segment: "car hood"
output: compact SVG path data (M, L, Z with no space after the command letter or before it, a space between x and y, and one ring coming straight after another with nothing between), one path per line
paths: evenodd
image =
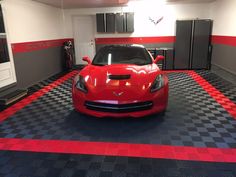
M152 64L140 66L135 65L119 64L112 64L114 65L97 66L93 65L89 65L84 68L80 73L84 78L87 86L90 87L126 87L137 86L146 87L144 88L150 87L150 86L156 77L160 72L160 71L156 64ZM111 75L119 78L114 79L110 78L110 74ZM121 79L125 74L126 79Z

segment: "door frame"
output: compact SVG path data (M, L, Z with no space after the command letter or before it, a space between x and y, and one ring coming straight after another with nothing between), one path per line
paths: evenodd
M76 27L75 24L76 26L76 21L80 19L81 18L86 17L90 17L92 21L93 27L93 32L94 48L94 56L96 52L95 36L95 16L93 15L73 15L72 18L72 28L74 41L75 57L75 64L77 65L81 65L81 63L76 62L79 61L76 58L77 54L76 54L78 51L76 46L79 39L78 40L75 32ZM87 64L87 63L83 61L82 60L82 65Z
M4 90L8 88L10 87L8 86L15 85L17 82L15 67L14 62L13 53L11 45L12 42L9 33L8 26L7 21L8 21L7 17L7 13L5 5L5 1L1 1L0 4L2 6L3 20L4 20L5 32L7 42L9 57L9 62L2 63L3 69L4 67L6 68L8 67L10 71L11 82L7 83L2 86L0 86L0 91ZM5 80L9 78L4 79Z

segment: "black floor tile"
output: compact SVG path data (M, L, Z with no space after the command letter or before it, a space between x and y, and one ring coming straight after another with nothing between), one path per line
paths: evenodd
M158 144L184 146L207 147L232 148L236 148L236 120L220 105L207 93L186 73L168 73L170 90L169 95L169 104L165 115L161 115L157 114L139 119L100 119L80 114L74 111L71 99L71 80L67 81L49 92L21 110L0 124L0 137L7 138L47 139L73 140L90 141L122 142L129 143ZM231 94L235 94L233 91Z
M57 154L43 153L23 152L5 151L1 151L0 156L0 173L1 177L6 177L10 176L19 177L87 177L161 177L226 177L234 177L236 174L236 163L214 163L204 162L186 161L174 160L154 159L144 158L122 157L99 156L93 155L81 155ZM10 162L15 162L13 163L5 163L4 159L8 158Z

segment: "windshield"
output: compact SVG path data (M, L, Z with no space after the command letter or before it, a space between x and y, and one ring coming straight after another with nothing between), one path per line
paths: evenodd
M101 49L100 50L96 55L92 63L93 65L97 65L104 66L102 65L121 64L128 64L143 65L152 64L152 60L145 48L135 47L125 47L119 46L121 47L116 47L112 46L114 47L105 47Z

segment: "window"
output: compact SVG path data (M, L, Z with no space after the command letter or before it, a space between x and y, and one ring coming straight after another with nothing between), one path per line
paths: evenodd
M0 63L2 63L9 62L10 60L8 50L6 35L4 23L2 9L1 5L0 7Z

